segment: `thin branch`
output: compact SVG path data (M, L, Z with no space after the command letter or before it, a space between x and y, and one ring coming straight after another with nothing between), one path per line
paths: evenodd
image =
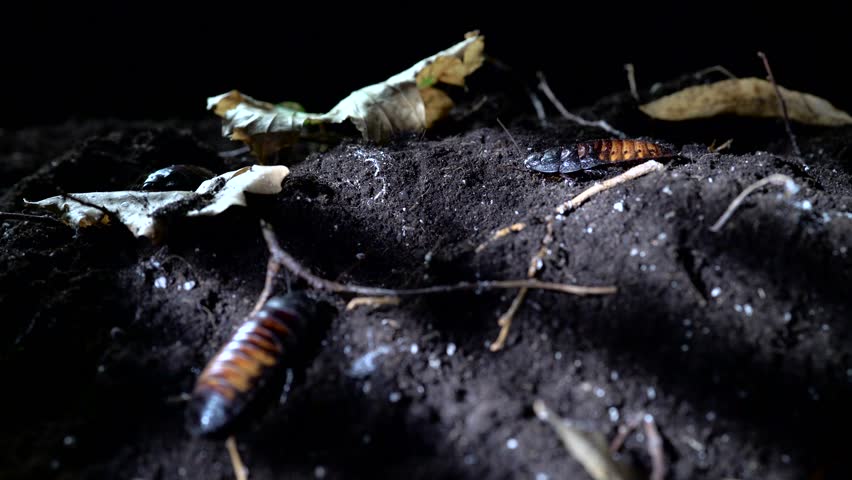
M635 78L635 69L633 63L628 63L624 65L624 67L627 73L628 82L631 94L634 99L638 102L640 101Z
M615 135L621 138L625 138L626 134L614 128L604 120L592 121L588 121L577 115L570 113L558 99L550 88L543 73L538 71L539 82L538 87L553 104L564 118L580 125L602 129L613 135Z
M729 205L725 211L720 217L709 229L714 232L719 232L748 195L758 189L770 184L785 187L785 192L789 195L795 194L799 189L791 177L781 174L774 174L757 181L746 187Z
M617 176L592 186L570 200L560 205L554 209L555 213L560 216L575 209L593 196L621 184L652 172L664 170L664 166L652 159ZM554 226L556 219L556 215L547 215L546 220L546 231L540 242L539 248L530 260L527 273L529 279L533 279L543 267L545 258L554 239ZM498 323L501 329L496 340L490 346L491 351L498 351L503 348L513 319L523 302L528 292L526 288L522 288L516 295L508 310L499 318Z
M225 443L231 461L235 476L237 480L248 480L248 469L242 461L238 450L234 436L229 436Z
M261 221L263 235L273 258L285 268L308 283L312 288L337 293L346 293L367 296L404 296L495 289L507 289L524 288L547 290L578 295L601 295L612 294L616 292L615 286L582 286L525 279L509 280L500 280L469 282L461 282L451 285L438 285L426 287L406 289L393 289L340 283L317 276L312 273L298 262L288 253L282 249L273 230L270 225Z
M348 302L345 308L346 311L353 310L361 306L366 306L374 308L385 306L394 306L400 304L400 298L395 296L391 296L369 297L364 296L360 297L355 297Z
M487 240L482 243L475 249L475 253L479 253L485 249L489 244L506 236L512 233L516 233L521 231L527 227L526 223L519 222L503 228L497 230L490 239Z
M493 352L501 350L505 345L512 323L513 318L522 305L530 288L523 287L518 291L509 308L506 312L504 312L498 320L498 324L501 328L498 335L497 339L490 345L489 349Z
M718 146L715 145L715 139L713 142L708 148L709 153L718 153L722 151L731 147L734 138L731 138L726 141Z
M558 206L554 211L561 216L567 212L575 209L595 195L619 185L656 171L662 171L665 167L660 163L650 159L649 161L634 167L619 175L609 179L601 183L597 183L566 202Z
M61 225L68 228L70 226L53 217L9 212L0 212L0 220L30 221L54 225Z
M112 220L117 220L120 218L117 213L114 212L101 205L98 205L73 195L60 190L60 195L67 200L69 199L82 205L85 206L96 209L104 214Z
M522 155L522 152L518 144L515 140L515 139L506 127L501 121L499 118L496 118L497 123L499 124L510 139L514 145L518 154L518 155Z
M793 149L797 158L802 159L802 155L795 136L792 129L788 114L786 103L776 82L766 55L762 52L758 52L757 54L762 60L770 81L775 89L776 96L782 111L785 127Z
M693 77L698 78L712 72L717 72L721 73L726 76L730 79L734 79L739 78L724 67L720 65L716 65L701 70L694 73Z
M546 114L544 107L540 99L537 94L533 91L528 89L527 91L531 102L532 103L538 119L540 126L545 127L548 125Z
M271 295L275 278L280 270L281 264L271 257L268 261L264 286L258 299L250 315L250 316L258 313Z
M650 414L643 415L643 421L646 439L646 447L652 462L652 470L650 480L664 480L667 468L666 467L663 449L663 441L655 422L654 417Z

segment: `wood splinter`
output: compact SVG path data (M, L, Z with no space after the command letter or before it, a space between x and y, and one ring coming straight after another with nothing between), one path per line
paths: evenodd
M237 448L236 441L234 436L229 436L225 443L235 475L237 480L248 480L248 469L242 461L239 452Z

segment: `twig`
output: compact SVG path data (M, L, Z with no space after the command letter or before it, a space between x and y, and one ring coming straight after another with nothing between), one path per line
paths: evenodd
M72 200L80 204L88 207L93 208L101 212L111 219L116 220L120 220L118 214L110 210L103 206L95 204L86 200L84 200L72 194L67 193L61 190L60 191L60 195L67 199Z
M663 480L667 471L663 447L663 440L655 421L653 415L646 413L639 413L632 419L628 421L623 425L619 426L618 433L609 446L609 452L613 454L617 453L621 448L629 435L641 425L643 424L646 438L646 448L652 463L652 469L650 480Z
M502 228L496 231L491 238L482 243L475 249L475 253L479 253L482 251L491 243L512 233L516 233L521 231L527 227L526 223L519 222L506 227Z
M767 185L785 186L785 192L789 195L795 194L799 189L792 178L782 174L774 174L757 181L746 187L729 205L725 211L720 217L709 229L714 232L719 232L748 195L760 188Z
M620 138L625 138L626 134L612 127L605 120L592 121L588 121L577 115L570 113L558 99L550 88L543 73L538 71L539 82L538 87L553 104L564 118L575 123L582 125L601 129Z
M544 107L540 99L537 94L533 91L528 89L528 94L535 110L540 126L545 127L548 125L546 114Z
M242 461L238 450L234 436L229 436L225 443L227 448L234 472L235 476L237 480L248 480L248 470Z
M782 110L785 127L793 149L795 154L798 159L802 160L802 155L793 132L789 118L786 103L776 82L766 55L762 52L757 52L757 54L762 60L770 81L774 88L778 102Z
M70 226L53 217L9 212L0 212L0 220L30 221L54 225L58 224L68 228Z
M617 289L613 286L584 286L540 281L527 279L482 281L472 282L461 282L451 285L438 285L426 287L406 289L393 289L341 283L319 277L313 274L300 264L288 253L282 249L273 230L270 225L263 221L261 223L263 234L271 254L275 260L292 273L306 281L313 288L338 293L347 293L368 296L401 296L420 295L478 290L528 288L554 291L578 295L603 295L615 293Z
M499 124L510 139L514 145L518 154L518 155L522 155L522 152L518 144L515 140L511 133L509 131L499 118L496 118L497 123Z
M708 148L709 153L718 153L726 149L730 148L734 139L732 138L726 141L718 146L715 146L715 139L713 142Z
M635 69L633 63L628 63L624 65L624 67L627 73L627 77L630 90L632 97L638 102L640 101L635 78Z
M739 78L724 67L720 65L716 65L701 70L694 73L693 76L696 78L703 76L711 72L719 72L731 79Z
M378 297L356 297L350 300L346 305L345 310L349 311L359 307L360 306L364 306L377 307L391 305L398 305L400 302L400 298L395 296L380 296Z
M654 160L653 159L634 167L619 175L609 179L601 183L597 183L566 202L558 206L555 210L557 214L562 215L577 208L593 196L621 184L635 179L655 171L661 171L665 168L662 164Z
M655 171L660 171L665 168L661 163L650 160L602 183L595 184L570 200L556 207L553 211L560 216L575 209L593 196L621 184ZM491 351L499 351L504 347L513 318L519 309L527 294L527 288L522 288L518 292L508 310L498 319L498 324L501 328L497 338L490 346ZM528 278L533 279L542 268L544 263L544 259L554 238L554 224L557 217L549 214L546 218L546 231L535 254L531 257L528 268Z
M271 295L275 279L280 269L281 264L273 258L271 257L268 261L264 286L258 299L250 315L253 315L259 312Z
M667 471L663 450L663 441L655 422L654 417L650 414L643 415L643 422L646 438L646 447L652 462L652 470L650 480L663 480Z
M508 310L502 314L498 320L498 324L501 328L497 338L489 347L490 351L495 352L504 348L513 319L525 299L529 289L525 287L519 290L512 302Z
M619 451L630 434L639 427L643 419L644 414L639 413L630 420L627 421L618 427L618 432L610 444L609 449L610 453L614 454Z

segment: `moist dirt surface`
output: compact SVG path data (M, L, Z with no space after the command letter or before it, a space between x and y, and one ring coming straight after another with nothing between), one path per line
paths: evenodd
M849 430L852 425L852 296L852 128L814 129L795 125L804 159L793 158L780 121L727 118L673 124L645 119L628 94L617 94L579 112L589 118L603 118L630 134L673 144L681 153L665 169L598 195L559 220L539 277L547 281L618 287L615 295L586 297L533 290L519 311L502 352L488 350L498 332L497 319L509 306L515 290L495 290L404 298L400 305L344 311L348 296L313 293L338 309L315 355L286 396L236 434L237 444L252 478L400 478L533 479L589 478L549 426L536 417L531 406L537 398L580 427L614 438L619 426L643 414L652 415L661 432L668 479L713 478L850 478ZM454 120L424 136L404 136L380 147L351 139L294 163L279 195L250 197L248 208L235 207L219 217L173 221L162 244L134 238L120 225L75 230L56 224L0 219L0 375L4 383L0 426L0 478L230 479L234 474L223 442L190 436L185 429L185 399L200 371L250 312L263 285L268 255L257 219L272 223L284 247L313 272L341 282L398 288L476 280L524 278L553 207L624 168L609 168L567 177L538 175L522 167L528 153L607 134L566 122L551 114L542 126L522 94L511 109L500 96L465 104ZM240 146L219 138L218 122L78 121L56 126L4 131L0 140L0 211L23 212L23 199L36 200L60 193L127 189L149 172L174 163L198 164L219 173L252 163L249 155L219 155ZM765 187L752 194L718 234L708 230L735 196L751 183L774 172L792 176L800 191L789 197L780 186ZM629 436L619 455L647 477L651 463L642 429ZM475 251L496 229L519 222L527 227ZM295 277L278 276L277 290L304 287ZM733 138L733 149L711 154L707 145ZM495 123L499 115L513 139Z

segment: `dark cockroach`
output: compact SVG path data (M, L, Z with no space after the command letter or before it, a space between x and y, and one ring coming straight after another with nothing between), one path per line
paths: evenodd
M674 151L665 146L643 140L629 139L604 139L580 142L566 147L548 149L542 153L533 154L527 157L524 164L528 169L544 173L560 173L565 174L593 168L602 165L641 160L661 159L675 156Z
M308 345L315 336L315 324L321 314L319 306L303 294L290 293L270 298L259 311L248 318L228 342L206 366L197 381L190 399L188 415L188 428L192 434L216 437L224 437L245 420L268 395L275 385L282 385L287 369L304 362L305 357L310 349Z
M171 191L175 190L192 191L196 190L201 183L216 176L214 173L207 169L196 165L182 165L172 165L158 170L150 174L141 184L140 189L150 191Z

